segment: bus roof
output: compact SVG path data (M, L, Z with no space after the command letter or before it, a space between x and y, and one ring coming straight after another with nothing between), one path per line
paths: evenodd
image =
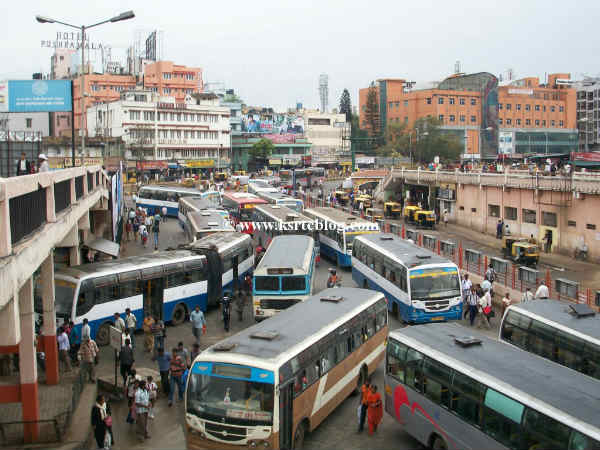
M259 192L257 195L262 198L276 201L277 200L286 200L297 201L299 200L295 198L281 192Z
M237 203L242 204L246 203L263 204L268 203L256 195L251 193L239 192L224 192L223 196Z
M224 347L232 344L236 346L230 351L224 352L215 349L215 344L203 352L206 359L208 355L215 358L229 354L245 355L261 361L269 360L273 364L281 364L286 362L290 351L298 350L297 347L309 340L314 343L337 328L340 324L376 302L383 298L383 294L375 291L353 288L331 288L323 291L317 295L313 295L303 302L299 302L264 321L247 328L235 335L216 344ZM253 338L252 334L261 333L277 333L276 337L270 340ZM344 299L338 302L321 301L321 297L340 296Z
M211 230L229 230L234 231L234 229L229 222L219 211L213 210L202 210L200 211L191 211L187 214L194 231Z
M336 223L340 224L342 223L348 226L351 226L358 223L365 224L371 224L375 230L379 228L377 224L366 220L348 213L344 211L329 207L315 207L304 210L305 214L312 215L329 220Z
M199 197L181 197L179 200L180 203L185 203L191 208L195 210L208 209L215 209L215 202L208 198L204 198L197 196Z
M480 381L493 389L499 390L545 414L551 412L547 406L557 409L582 422L600 429L600 383L596 380L550 361L488 337L455 323L436 323L408 327L392 331L389 336L406 343L421 352ZM473 337L481 341L481 345L476 344L464 347L455 343L455 337ZM531 404L531 395L540 401ZM596 430L593 436L597 440L600 433ZM557 416L558 412L554 410L553 416ZM575 424L570 425L577 429Z
M563 302L556 300L535 300L513 305L509 308L538 319L553 322L558 325L575 331L573 335L578 333L600 340L600 315L598 314L583 317L579 317L573 313L569 303Z
M224 232L211 234L200 239L190 244L188 248L193 250L196 249L206 248L215 245L220 253L239 243L245 241L249 244L251 243L251 239L250 235L233 231Z
M266 205L257 205L255 209L275 219L282 222L313 222L313 220L306 216L297 212L294 210L283 205L277 205L270 204Z
M140 190L147 190L162 191L177 192L197 194L199 196L201 195L201 191L199 189L173 186L155 185L146 185L140 187Z
M307 272L309 271L312 258L312 252L314 248L314 239L306 235L281 235L273 238L270 243L265 254L258 265L255 270L256 275L258 271L263 276L263 269L277 267L286 267L297 268Z
M105 261L77 266L62 268L55 273L81 280L91 275L103 276L102 275L118 273L155 266L163 264L168 264L197 258L199 256L187 250L177 250L173 251L166 251L140 256L133 256L116 260Z
M379 234L367 234L359 236L356 239L367 243L389 257L392 257L399 260L408 268L431 264L453 263L449 260L427 249L418 246L407 241L396 235L389 233L381 233Z

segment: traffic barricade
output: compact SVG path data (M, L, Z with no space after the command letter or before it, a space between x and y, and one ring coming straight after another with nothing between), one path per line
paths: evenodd
M453 260L454 261L456 254L457 246L455 242L441 240L440 242L440 246L441 254L446 257Z
M469 272L475 273L482 276L481 266L482 262L482 255L479 251L471 249L465 249L465 269Z
M558 278L554 280L555 295L557 299L561 300L568 300L572 301L579 302L579 298L578 294L579 290L579 283L574 281L562 278Z
M431 250L435 250L436 248L437 243L437 239L435 236L431 235L424 234L423 237L423 247L427 248Z
M496 278L495 282L497 282L506 286L510 286L510 274L509 270L512 264L508 261L497 257L490 257L489 262L496 273Z
M534 293L537 287L539 279L539 271L525 266L519 266L518 269L518 277L517 282L515 288L523 292L528 286Z

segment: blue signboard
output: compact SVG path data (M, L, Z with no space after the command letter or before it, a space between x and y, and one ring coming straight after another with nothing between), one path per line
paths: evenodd
M8 112L44 112L71 111L72 106L71 89L71 80L8 80Z

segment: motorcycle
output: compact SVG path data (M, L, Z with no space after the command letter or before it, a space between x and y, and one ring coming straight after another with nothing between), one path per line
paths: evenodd
M584 243L583 246L575 248L574 257L575 259L579 259L583 261L587 261L588 257L588 246Z

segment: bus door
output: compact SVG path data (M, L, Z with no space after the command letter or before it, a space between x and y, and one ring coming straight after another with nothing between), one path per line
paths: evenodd
M207 279L208 283L207 290L207 307L217 305L221 298L222 294L222 290L223 264L219 255L218 251L215 247L214 249L207 249L204 253L207 259L208 268L207 273Z
M232 283L232 292L235 293L238 291L239 287L239 257L240 256L236 255L232 257L232 270L233 274Z
M280 441L279 448L282 450L291 450L293 447L293 405L294 383L293 379L280 386L279 391L279 437Z
M155 278L143 280L144 286L143 295L144 313L149 313L156 319L164 320L163 313L163 301L164 297L163 293L164 289L164 278L160 277L161 278Z

